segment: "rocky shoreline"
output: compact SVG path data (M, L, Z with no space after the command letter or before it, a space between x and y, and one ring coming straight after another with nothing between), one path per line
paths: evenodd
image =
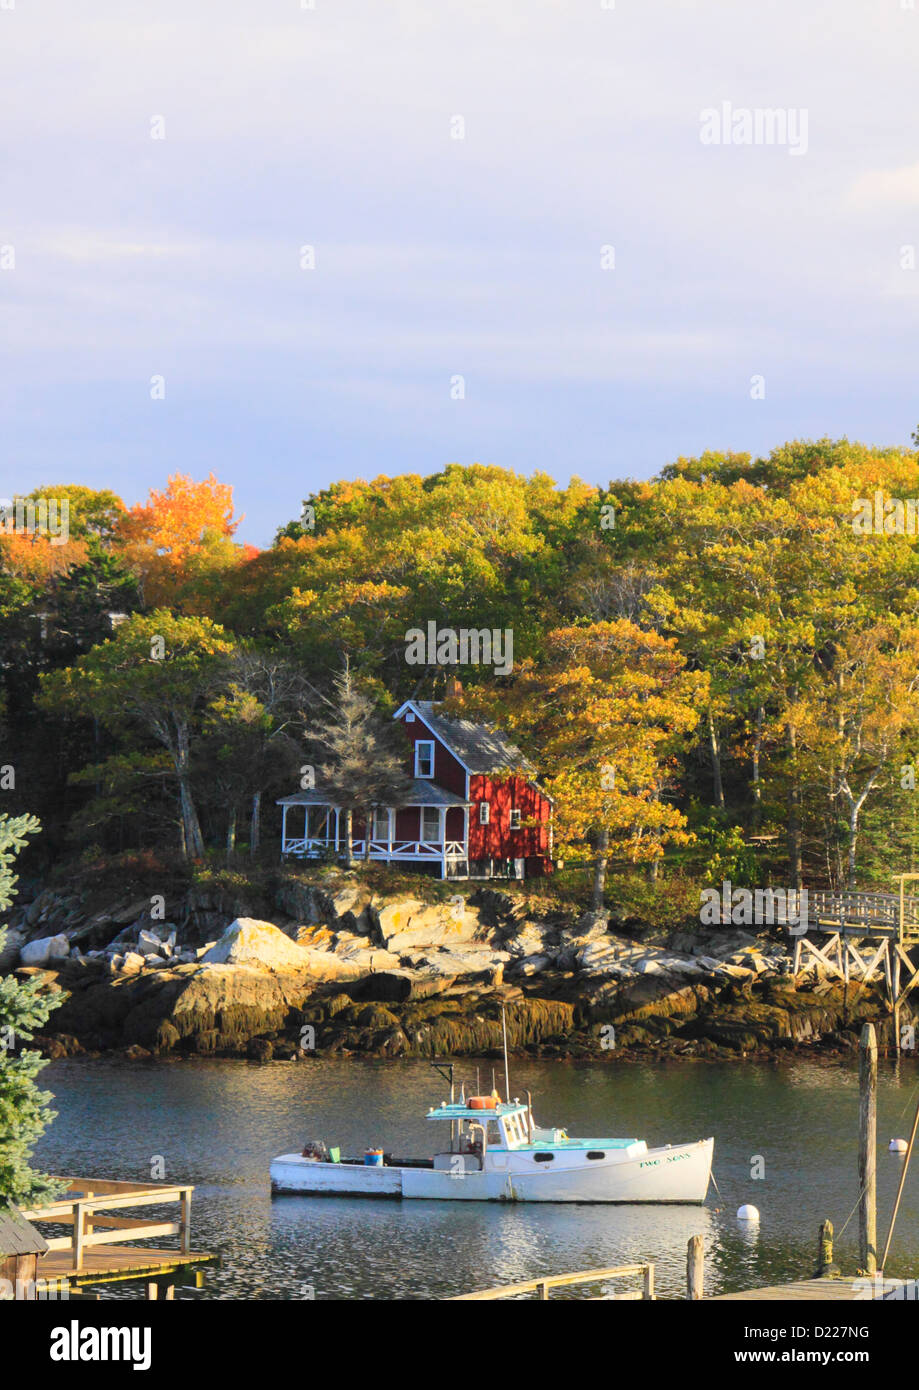
M542 1056L734 1058L801 1047L840 1051L854 1047L862 1021L875 1020L883 1044L890 1029L885 1007L876 990L849 991L812 968L793 982L789 942L777 932L704 927L658 932L600 914L537 916L523 898L486 888L440 902L374 892L355 875L317 873L314 879L281 875L269 901L253 904L218 893L189 893L172 921L162 921L156 898L126 897L102 910L91 910L78 894L46 890L11 911L0 968L66 995L37 1045L47 1057L121 1053L138 1059L225 1056L296 1061L333 1054L387 1056L498 1055L502 1041L502 1005L512 1051Z

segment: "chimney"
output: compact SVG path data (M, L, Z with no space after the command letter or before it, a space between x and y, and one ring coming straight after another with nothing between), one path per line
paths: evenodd
M446 682L445 698L458 698L462 693L462 682L455 676L448 676Z

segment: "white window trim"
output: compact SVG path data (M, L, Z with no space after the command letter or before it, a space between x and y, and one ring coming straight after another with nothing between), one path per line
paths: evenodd
M521 828L521 810L518 808L511 808L509 812L509 829L516 830Z
M436 745L435 740L416 740L414 747L414 776L420 779L431 780L434 778L435 756L435 749ZM420 766L419 751L422 747L430 749L430 772L426 773L420 771Z
M421 812L420 835L422 842L429 843L440 843L440 815L437 807L422 807ZM437 817L437 824L432 835L428 835L425 830L425 816Z
M490 804L485 799L479 802L479 825L490 825Z

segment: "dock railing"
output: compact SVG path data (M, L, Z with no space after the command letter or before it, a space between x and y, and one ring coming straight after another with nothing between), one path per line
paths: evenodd
M93 1247L153 1238L178 1236L180 1253L190 1252L192 1185L161 1185L130 1182L60 1178L69 1184L69 1190L59 1200L22 1212L26 1220L71 1226L71 1234L46 1238L49 1251L71 1251L73 1271L80 1272L84 1267L84 1252ZM168 1204L179 1203L178 1219L152 1221L147 1218L115 1215L115 1211Z
M541 1278L456 1296L446 1301L479 1301L494 1300L535 1293L538 1300L549 1300L549 1289L585 1284L601 1283L614 1278L642 1276L642 1288L604 1296L611 1300L654 1300L654 1262L645 1262L635 1264L596 1269Z

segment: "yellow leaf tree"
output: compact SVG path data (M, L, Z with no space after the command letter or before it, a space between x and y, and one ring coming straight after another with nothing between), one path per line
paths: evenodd
M614 855L636 862L653 862L662 855L664 845L688 842L685 816L665 798L675 754L695 727L709 694L706 674L688 671L674 641L622 619L579 627L557 628L547 635L545 660L524 663L509 689L464 697L464 705L495 719L520 737L541 768L543 784L556 803L556 830L563 844L591 843L595 857L591 909L602 910L609 859Z

